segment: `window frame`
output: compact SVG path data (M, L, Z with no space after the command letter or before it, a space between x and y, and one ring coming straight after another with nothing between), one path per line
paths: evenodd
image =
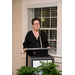
M61 56L62 57L62 1L61 0L57 0L57 1L56 0L45 0L45 1L41 1L39 0L37 3L35 0L34 1L27 1L27 2L25 1L22 2L22 43L24 41L25 36L27 33L28 32L28 16L29 14L28 14L28 10L29 8L38 8L38 7L41 7L41 6L38 5L42 5L42 7L49 7L51 5L52 6L52 4L56 3L58 10L57 14L59 15L57 17L58 17L58 21L57 22L59 22L57 23L57 29L59 30L57 31L57 36L58 38L57 39L58 41L57 41L57 53L56 54L50 54L50 55ZM27 6L30 6L29 8ZM32 5L33 7L31 7ZM22 50L24 49L22 48ZM34 6L34 5L36 5ZM35 6L37 6L35 7ZM31 21L30 22L31 23ZM53 5L54 6L54 5Z

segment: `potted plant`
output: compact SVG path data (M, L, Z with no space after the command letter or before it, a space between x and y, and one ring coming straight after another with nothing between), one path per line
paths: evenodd
M58 69L55 68L60 66L53 64L55 63L48 63L48 61L45 63L40 61L41 65L36 68L35 68L28 66L23 66L19 69L15 70L18 72L15 74L20 75L63 75L59 72L63 72L58 70Z
M45 63L40 61L41 65L37 67L39 68L41 68L39 69L43 71L42 75L61 75L61 73L59 73L63 71L60 71L57 69L55 68L60 66L53 64L55 63L48 63L48 61Z

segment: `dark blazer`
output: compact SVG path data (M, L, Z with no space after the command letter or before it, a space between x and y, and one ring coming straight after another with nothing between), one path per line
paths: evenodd
M40 49L41 46L39 37L37 41L36 38L33 33L32 30L28 32L25 38L23 45L23 49L26 48L38 48L39 47ZM41 34L42 47L48 47L49 46L46 35L42 30L41 32L40 36Z

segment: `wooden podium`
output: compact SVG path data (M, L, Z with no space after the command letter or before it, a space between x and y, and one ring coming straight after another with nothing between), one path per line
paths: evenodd
M56 48L27 48L26 51L26 66L36 67L40 65L40 62L38 61L42 61L46 62L46 61L54 63L54 58L50 55L48 55L48 50L56 50Z

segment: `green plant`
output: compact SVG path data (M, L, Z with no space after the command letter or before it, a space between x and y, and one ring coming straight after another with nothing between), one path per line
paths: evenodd
M63 71L59 71L59 70L55 68L60 66L53 64L55 63L48 63L48 61L45 63L40 61L41 65L36 68L33 68L29 66L22 66L21 68L16 70L18 72L15 74L19 75L61 75L61 73L59 73ZM42 74L39 73L43 72L42 73ZM36 73L37 73L38 74L36 74Z
M55 63L48 63L48 61L45 63L40 61L41 64L43 64L37 67L39 68L41 68L39 69L43 71L42 75L61 75L61 73L59 73L63 71L60 71L57 69L55 68L60 66L53 64Z
M16 70L17 71L17 75L34 75L34 72L37 71L37 68L33 68L29 66L28 67L26 66L22 66L21 68Z

